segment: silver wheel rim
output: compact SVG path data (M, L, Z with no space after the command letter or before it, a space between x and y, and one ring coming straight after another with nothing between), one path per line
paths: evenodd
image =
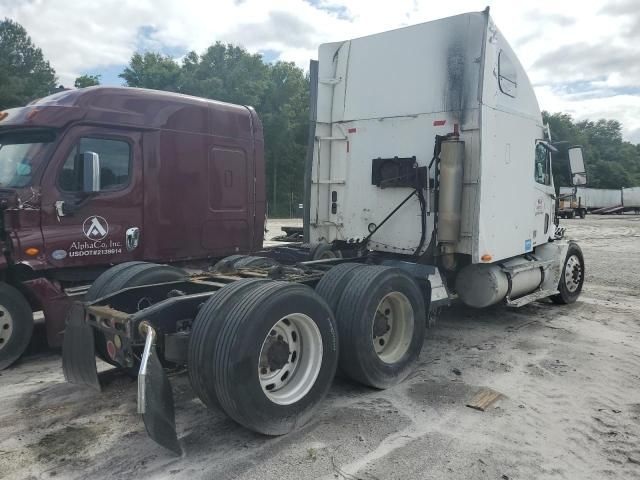
M415 326L414 313L410 302L406 296L399 292L391 292L383 297L375 311L372 329L372 334L374 349L379 358L384 362L390 364L398 362L409 350Z
M321 332L315 322L307 315L300 313L293 313L277 321L269 331L262 345L259 359L258 370L259 379L263 392L272 402L282 405L289 405L299 401L308 393L315 383L321 369L323 349Z
M13 322L12 317L8 310L4 307L0 305L0 350L4 348L9 342L9 340L12 334L13 326Z
M565 267L565 286L569 292L574 293L579 287L582 281L583 273L581 264L579 258L575 255L571 255L567 260Z

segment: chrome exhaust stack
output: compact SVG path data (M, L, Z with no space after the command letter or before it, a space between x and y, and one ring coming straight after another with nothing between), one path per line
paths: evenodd
M460 238L461 218L461 207L463 184L464 153L465 143L459 139L456 124L454 133L442 142L441 146L439 170L438 204L437 221L437 238L440 249L440 260L442 267L448 270L454 270L456 266L455 247Z

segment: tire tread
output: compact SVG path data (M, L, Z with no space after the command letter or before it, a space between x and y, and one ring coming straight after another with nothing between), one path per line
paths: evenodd
M324 275L318 283L315 289L318 294L327 302L331 310L335 312L339 302L348 284L356 271L362 268L367 268L366 265L359 263L343 263L332 268Z
M340 351L339 366L349 377L363 384L376 388L386 388L404 379L409 373L409 365L416 359L420 352L424 338L424 332L421 327L424 323L420 316L426 317L424 302L419 288L411 277L403 271L393 267L383 266L368 266L354 272L349 285L339 301L336 313L340 342ZM418 303L414 309L414 338L417 343L404 365L396 366L397 372L395 378L384 378L376 371L366 369L363 364L366 359L367 352L359 348L359 341L369 332L362 332L362 317L371 301L371 292L375 290L376 285L389 279L395 276L401 276L407 278L415 287L415 298Z
M213 408L220 406L215 390L215 377L212 372L213 364L211 345L215 345L218 334L222 316L228 313L229 309L233 306L230 302L236 303L244 298L244 294L253 289L255 285L269 281L264 279L242 279L227 285L215 293L201 308L194 320L188 350L188 374L191 385L195 393L208 407Z

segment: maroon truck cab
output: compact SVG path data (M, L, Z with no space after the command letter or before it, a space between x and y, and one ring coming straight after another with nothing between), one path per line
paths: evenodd
M24 107L0 112L0 203L2 223L0 234L4 255L0 257L0 370L11 364L26 349L33 326L32 310L44 310L49 345L60 345L71 294L82 294L93 280L110 265L136 260L180 264L262 249L265 197L263 138L261 122L253 108L158 91L127 88L93 87L57 93Z

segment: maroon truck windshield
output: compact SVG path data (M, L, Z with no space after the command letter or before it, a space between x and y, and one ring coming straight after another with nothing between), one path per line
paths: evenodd
M0 187L11 188L17 188L31 185L33 175L44 161L49 148L55 140L55 132L48 130L24 131L0 132Z

